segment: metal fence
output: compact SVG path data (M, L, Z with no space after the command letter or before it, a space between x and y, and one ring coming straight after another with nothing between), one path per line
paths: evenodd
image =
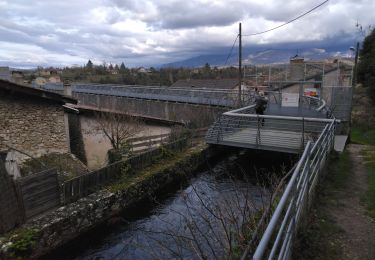
M343 121L349 122L351 118L352 104L352 99L353 89L351 86L347 87L329 86L325 86L323 90L322 95L323 99L326 100L327 106L331 111L335 118L339 119Z
M275 210L269 223L253 255L253 259L257 260L264 259L290 259L292 255L292 249L297 233L298 229L310 206L318 180L329 154L333 147L334 143L335 121L333 119L330 123L326 124L318 139L314 142L309 141L306 146L302 155L296 167ZM244 259L248 256L244 255L242 259Z
M244 80L248 85L257 86L267 86L271 89L283 88L292 84L304 82L311 85L311 87L317 87L319 88L324 85L339 86L350 86L352 81L353 65L349 63L351 62L339 60L335 63L309 62L293 63L288 64L244 65Z

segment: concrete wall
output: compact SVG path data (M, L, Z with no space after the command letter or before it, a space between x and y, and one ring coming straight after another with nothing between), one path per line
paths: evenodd
M52 103L45 99L33 97L9 95L1 93L0 96L0 150L7 149L6 144L25 152L32 156L37 157L47 153L54 152L65 153L69 151L69 145L64 120L64 112L63 108L60 104ZM21 162L29 157L25 155L17 153L17 159Z
M116 96L109 96L74 92L73 96L79 100L79 105L88 106L96 108L108 109L112 111L138 114L147 117L152 117L167 120L182 122L188 122L197 121L201 123L205 123L207 125L215 120L219 114L229 109L226 108L201 105L196 105L185 103L180 103L131 98Z

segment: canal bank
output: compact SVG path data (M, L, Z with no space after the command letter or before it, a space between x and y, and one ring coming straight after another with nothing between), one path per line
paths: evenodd
M174 182L182 181L189 177L201 165L208 159L220 153L211 149L204 145L200 145L186 150L170 157L151 167L145 169L133 176L125 176L126 182L123 178L119 181L75 202L62 207L31 220L20 228L0 239L0 254L1 258L12 259L17 256L29 258L36 258L43 255L77 237L115 216L127 208L164 188Z
M213 150L205 146L198 146L173 155L167 159L138 172L132 176L125 176L115 183L95 193L31 221L6 239L2 239L1 246L2 256L8 258L15 254L29 258L37 258L59 248L56 252L61 252L61 246L67 243L79 245L84 241L90 241L103 237L103 230L111 229L113 223L126 219L126 223L132 220L125 216L134 214L136 220L142 217L142 204L148 210L155 208L146 202L162 197L169 192L175 194L177 190L193 189L189 180L195 176L202 174L202 165L212 171L204 173L205 178L196 181L203 184L203 193L218 183L208 181L210 175L221 174L223 167L216 165L217 161L230 160L233 149L220 150L216 146ZM225 169L235 174L221 179L231 182L230 192L225 188L207 194L233 194L229 197L243 196L236 192L237 185L233 185L233 178L237 181L247 175L252 175L251 186L245 185L250 188L266 181L268 172L281 172L284 164L286 169L292 164L293 158L270 153L266 156L262 153L255 152L250 155L240 156L241 160L232 160ZM69 250L63 247L63 253L52 254L54 258L66 259L65 254ZM83 245L79 250L92 249L90 245ZM219 157L216 162L211 160L221 154L225 157ZM247 206L247 213L251 212L253 207ZM238 202L239 206L245 201L252 202L246 199ZM244 183L238 183L241 187ZM51 259L50 255L45 259ZM240 222L244 221L239 217ZM207 198L209 202L212 198ZM197 194L193 197L197 198Z
M121 212L113 218L50 254L42 259L152 259L191 258L202 257L210 259L228 256L236 257L243 249L244 242L250 234L248 227L253 228L263 209L268 203L270 196L269 188L273 184L267 183L274 176L274 172L282 172L287 169L292 162L288 156L273 153L255 152L240 150L233 150L214 160L209 160L205 163L205 167L198 167L194 173L183 180L167 186L152 195ZM169 168L168 164L156 167ZM247 225L245 229L243 224Z

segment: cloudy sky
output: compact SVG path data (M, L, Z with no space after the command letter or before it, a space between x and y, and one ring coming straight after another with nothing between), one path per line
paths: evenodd
M67 0L60 1L48 0L0 0L0 65L23 67L36 66L63 66L76 64L80 65L85 64L89 58L97 64L104 62L119 63L123 60L127 66L153 65L167 63L203 54L228 52L238 32L238 23L242 22L244 35L268 29L281 24L318 5L324 0L184 0ZM359 36L355 25L357 21L363 25L375 25L375 0L331 0L311 14L282 28L262 35L244 38L244 46L249 48L253 46L265 46L272 43L286 46L291 43L302 42L314 42L323 45L328 42L353 41Z

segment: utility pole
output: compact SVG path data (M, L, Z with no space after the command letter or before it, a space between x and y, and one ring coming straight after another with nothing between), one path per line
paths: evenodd
M242 104L242 36L241 27L241 23L239 23L239 89L238 96L239 106L243 105Z
M353 86L355 89L355 86L357 82L357 67L359 52L359 42L357 42L355 55L354 73L353 80Z

